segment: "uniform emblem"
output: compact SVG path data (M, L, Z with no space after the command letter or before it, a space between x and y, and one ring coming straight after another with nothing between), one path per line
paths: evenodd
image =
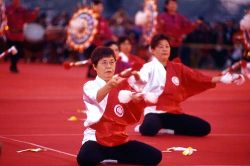
M180 84L179 78L175 76L173 76L172 79L171 79L173 84L177 86L181 85Z
M120 104L118 104L114 107L114 111L115 113L118 117L122 117L124 113L124 109L123 108Z

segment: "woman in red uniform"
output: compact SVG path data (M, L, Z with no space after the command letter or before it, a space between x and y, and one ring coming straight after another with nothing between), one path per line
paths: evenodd
M188 98L194 95L215 87L217 82L228 84L232 83L241 84L244 82L244 77L239 74L233 74L227 73L221 76L212 76L214 77L207 76L180 63L170 62L168 59L170 55L170 45L166 36L161 34L153 36L151 43L152 60L144 65L141 69L139 73L141 79L140 83L136 83L132 76L129 80L130 85L135 89L144 93L152 93L158 96L158 102L154 105L145 108L144 112L145 116L143 122L139 127L139 131L142 135L153 136L157 134L162 128L167 133L182 135L199 136L204 136L210 133L210 124L201 118L184 113L180 105L184 101Z
M78 164L82 166L89 165L96 165L105 160L110 159L115 160L119 163L149 165L156 165L161 161L162 155L160 151L155 148L144 143L133 140L129 140L128 136L126 132L126 127L139 121L145 105L144 98L138 93L132 93L126 80L118 75L114 75L116 64L116 58L112 49L107 47L98 47L92 52L91 59L93 66L97 73L97 77L95 79L84 84L83 89L83 97L84 103L87 109L87 118L84 124L86 128L84 132L84 136L81 149L80 150L77 157ZM130 99L125 100L124 94L126 92Z
M6 8L6 13L8 25L8 31L6 31L6 36L8 40L8 43L9 47L13 46L13 45L17 48L18 52L15 56L10 56L11 63L10 67L10 71L14 73L18 73L19 71L17 67L17 64L23 53L23 47L24 37L23 28L25 24L26 23L34 21L37 17L38 13L40 9L36 8L35 10L31 10L31 11L23 7L22 8L21 1L19 0L12 0L12 3L8 6Z
M172 49L169 59L171 61L175 58L179 56L179 47L181 46L185 36L191 32L203 22L199 19L194 22L192 22L182 15L177 11L178 7L178 1L176 0L167 0L165 1L165 5L164 7L165 11L159 14L157 18L157 24L156 29L158 33L160 33L164 34L169 37L169 41Z

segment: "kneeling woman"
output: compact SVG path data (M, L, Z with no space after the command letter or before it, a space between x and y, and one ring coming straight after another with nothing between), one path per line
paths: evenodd
M134 124L139 121L145 105L144 97L140 93L132 92L125 78L118 75L114 75L116 64L116 60L113 50L107 47L98 47L93 52L91 56L91 60L94 68L97 72L97 76L94 80L86 82L83 87L83 98L87 111L87 118L84 124L85 128L83 142L82 146L77 157L77 161L79 165L96 165L103 161L108 159L115 160L119 163L147 165L156 165L162 160L162 153L157 149L144 143L133 140L129 140L126 130L126 126ZM125 102L124 94L128 95Z

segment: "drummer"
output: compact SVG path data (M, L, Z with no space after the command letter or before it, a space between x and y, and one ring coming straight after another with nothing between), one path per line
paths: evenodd
M25 23L31 22L35 20L38 15L39 9L40 8L35 8L35 9L31 11L27 9L22 6L20 0L12 0L12 3L8 6L6 8L6 15L7 17L9 30L6 33L6 35L9 47L15 45L19 53L14 56L10 56L11 61L10 70L13 73L18 73L19 71L17 67L18 60L23 56L23 44L24 40L23 27Z

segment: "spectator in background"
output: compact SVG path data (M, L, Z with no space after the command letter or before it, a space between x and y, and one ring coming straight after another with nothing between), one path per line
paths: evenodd
M97 14L97 22L98 20L97 28L97 32L92 43L86 50L84 53L87 60L89 58L93 50L98 46L100 46L104 44L105 42L106 41L115 39L109 26L109 22L102 16L104 10L104 6L102 0L92 0L92 8L95 14Z
M13 45L17 47L18 53L14 56L10 56L11 61L10 70L10 71L14 73L18 73L19 71L17 67L18 60L23 56L23 43L24 39L23 28L25 24L26 23L31 22L35 20L38 14L39 10L39 7L34 10L29 10L21 6L21 4L20 0L12 0L12 2L6 9L6 15L7 17L9 30L6 33L6 35L8 42L9 47Z
M111 18L110 22L110 26L113 33L114 34L119 37L120 36L124 36L126 31L126 26L128 21L128 17L125 12L125 11L121 9L114 13L114 14Z
M131 40L127 37L123 36L118 39L118 43L120 51L120 56L122 61L130 63L131 67L136 70L138 70L142 67L145 62L144 59L141 58L137 56L132 54L131 51L132 53L132 44Z
M211 54L213 58L215 65L216 68L221 69L225 68L226 62L229 57L229 53L225 46L226 42L226 38L225 25L223 22L218 22L220 21L216 22L215 21L214 27L215 37L215 43L213 44L216 44L215 48L211 50Z
M117 74L125 70L126 69L130 68L131 66L129 62L122 61L122 59L119 54L120 50L119 51L119 47L117 43L113 41L109 41L107 42L103 45L110 48L114 51L116 58L116 65L115 74Z
M169 41L171 46L171 54L169 58L170 61L179 56L179 48L182 44L182 42L186 35L194 30L197 26L201 24L202 22L201 20L197 20L194 22L189 21L186 17L182 15L177 12L178 7L178 3L177 0L167 0L165 1L165 5L164 7L165 11L159 14L157 18L157 28L156 26L157 33L161 33L166 35L169 37Z
M97 32L94 37L94 39L92 43L84 52L85 59L89 59L90 56L94 49L98 46L99 46L103 45L106 41L115 39L115 36L113 35L111 30L109 26L109 23L102 15L104 8L104 6L102 0L92 0L92 8L95 14L97 14L97 22L98 20L97 28ZM89 66L88 73L89 74L87 74L89 78L93 78L96 76L90 71L93 71L92 66Z

